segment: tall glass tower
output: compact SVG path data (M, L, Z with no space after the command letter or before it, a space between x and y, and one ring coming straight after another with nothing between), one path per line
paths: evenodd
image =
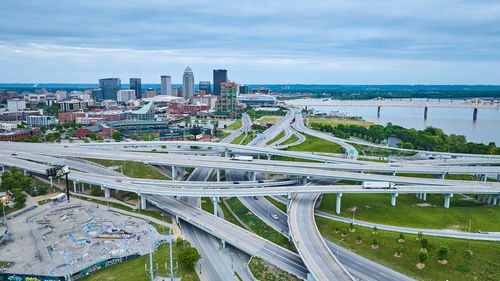
M141 78L130 78L130 89L136 90L135 91L135 95L136 99L140 99L141 97L142 92L141 85Z
M99 86L101 89L103 94L103 98L106 100L117 100L117 93L121 88L121 80L118 78L107 78L105 79L100 79L99 82Z
M183 97L186 99L190 99L193 95L194 97L194 75L190 67L188 66L185 70L183 76Z
M228 82L227 71L228 70L222 69L217 69L213 70L213 79L214 95L220 95L221 91L221 83L223 83Z

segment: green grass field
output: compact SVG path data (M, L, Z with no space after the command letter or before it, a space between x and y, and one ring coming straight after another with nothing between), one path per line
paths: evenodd
M376 123L363 121L350 120L346 120L328 119L324 119L310 118L309 121L309 126L316 123L317 124L327 124L332 126L336 126L340 124L347 125L356 125L366 127L373 125Z
M147 281L151 279L145 274L145 264L149 264L149 255L145 255L130 261L114 265L97 271L86 277L80 280L91 281L113 281L117 280L124 281ZM154 264L157 264L163 268L158 272L164 276L169 276L169 273L164 270L164 265L169 259L169 245L162 245L153 255L153 260ZM178 277L182 277L182 280L189 281L198 281L199 279L194 269L188 268L179 262L179 267L175 276ZM176 259L180 251L175 245L173 248L173 258Z
M240 135L231 142L231 144L240 144L241 141L246 137L246 133L244 133Z
M299 140L299 139L296 135L292 134L290 138L289 138L283 142L278 145L285 145L293 143Z
M342 196L341 209L341 216L348 217L352 217L352 208L356 206L355 218L360 220L390 225L420 228L452 229L464 231L468 231L469 223L470 218L472 231L482 230L483 231L500 231L500 206L488 206L468 200L460 200L465 198L457 194L451 200L450 208L443 208L444 195L427 194L427 201L420 200L414 195L404 194L400 194L396 201L396 206L390 206L390 194L345 194ZM324 194L319 210L330 213L335 214L336 195L332 194ZM425 204L420 206L416 204Z
M85 158L85 160L93 162L107 167L111 166L122 165L123 169L123 173L125 176L137 178L154 179L166 180L168 178L150 166L146 164L140 162L130 161L112 160L102 159L95 159Z
M309 135L305 134L307 140L298 145L289 147L284 150L291 151L303 151L314 152L335 153L345 153L341 146L335 143L331 142Z
M318 227L322 235L348 249L392 268L403 273L421 280L500 280L500 242L475 241L427 236L428 244L428 256L423 269L417 269L415 265L419 262L418 255L422 243L416 239L417 235L404 234L405 243L398 243L399 233L379 230L377 234L372 234L373 230L369 228L355 226L355 232L349 232L349 225L319 217L315 217ZM441 246L449 247L449 252L446 258L448 264L439 264L437 252ZM399 258L394 256L399 245L403 246L403 256ZM379 245L379 249L372 249L371 244L375 238ZM359 235L362 240L362 244L354 243ZM348 231L346 237L341 236L343 228ZM339 233L334 232L339 227ZM468 250L472 252L470 256Z
M278 122L278 121L282 119L282 117L278 116L266 116L261 118L258 122L260 124L272 123L274 124Z
M284 137L285 133L283 130L282 132L281 132L274 138L266 143L266 145L269 145L277 141L283 137Z
M225 128L225 129L230 130L236 130L242 127L242 120L238 120L234 122Z
M281 203L274 199L270 196L265 196L266 199L278 208L285 213L287 213L286 206L286 204Z
M284 271L277 267L267 262L260 258L254 256L251 259L248 266L250 270L256 279L262 281L300 281L297 277L289 273Z
M226 201L235 214L258 235L278 245L286 248L291 249L291 246L288 240L285 236L281 234L261 220L241 203L238 198L233 197L227 200Z

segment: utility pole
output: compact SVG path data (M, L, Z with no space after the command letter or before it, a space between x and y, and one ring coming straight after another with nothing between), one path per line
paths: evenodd
M170 269L171 281L174 281L173 266L173 262L172 245L172 230L170 226L169 230L170 242Z
M148 223L149 242L149 247L150 265L150 275L151 281L154 281L153 265L152 250L151 233L151 222Z

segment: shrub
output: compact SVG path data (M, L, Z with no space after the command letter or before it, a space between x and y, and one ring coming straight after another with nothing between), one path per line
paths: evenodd
M420 241L423 237L423 234L420 230L420 232L418 232L417 236Z
M404 248L403 246L399 244L396 248L396 253L399 255L401 255L404 249Z
M350 224L350 229L353 230L354 229L354 225L352 221Z
M421 241L421 244L422 248L426 249L428 245L428 240L425 238L423 238L419 241Z
M378 245L378 243L376 239L373 239L372 244L373 245Z
M100 195L100 191L101 191L99 187L97 186L93 186L91 189L91 195L94 196L98 196Z
M378 229L375 225L373 228L373 232L377 232L378 230Z
M403 239L404 241L405 237L403 233L402 233L399 234L399 239Z
M335 227L335 231L338 232L339 232L340 228L339 230L339 227Z
M441 246L438 250L438 259L440 260L444 260L446 257L449 251L449 248L445 246Z
M426 260L428 256L426 252L419 252L418 256L420 261L420 263L424 263Z
M361 236L357 236L356 240L362 241L362 237Z

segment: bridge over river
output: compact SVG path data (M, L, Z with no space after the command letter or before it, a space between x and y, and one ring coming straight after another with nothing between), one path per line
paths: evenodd
M470 99L461 99L453 100L448 99L444 101L428 101L430 100L423 101L419 99L415 101L411 99L407 100L385 99L380 97L375 99L365 100L340 100L328 99L321 102L312 102L286 101L285 103L291 106L302 106L317 107L321 106L340 107L348 106L357 107L377 107L378 117L380 117L380 113L381 107L419 107L424 108L424 119L427 119L428 108L469 108L474 109L473 114L473 120L477 120L477 113L479 109L500 109L500 100L496 99L482 99L478 98Z

